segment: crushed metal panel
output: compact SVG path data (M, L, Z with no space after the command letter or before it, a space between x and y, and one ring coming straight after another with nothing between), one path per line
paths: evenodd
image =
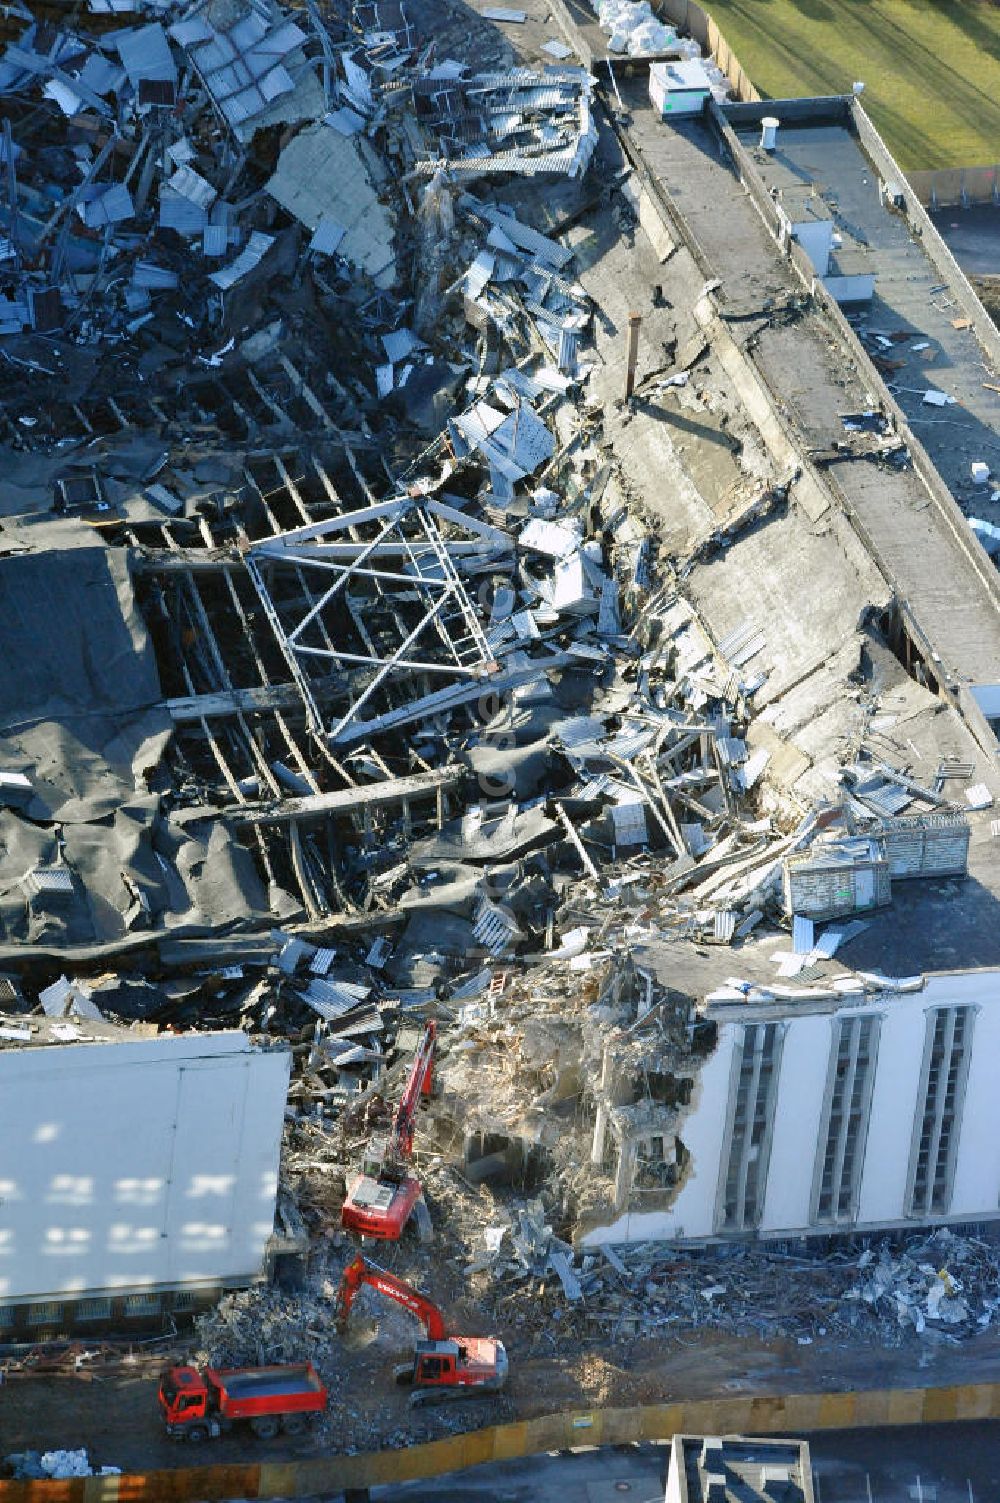
M337 251L351 264L370 275L378 287L390 288L395 281L394 226L390 212L380 201L355 138L343 136L320 121L300 132L282 151L275 171L267 184L267 192L291 215L314 233L324 217L344 228L345 232Z
M210 274L210 280L223 291L228 290L251 272L260 262L274 243L274 238L259 231L254 231L247 246L229 265Z
M116 39L119 55L130 82L137 90L141 79L177 82L177 71L166 33L160 22L153 22L144 27L120 33Z

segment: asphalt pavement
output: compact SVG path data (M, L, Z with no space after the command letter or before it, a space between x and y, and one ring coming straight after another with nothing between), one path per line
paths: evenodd
M1000 1422L986 1422L819 1433L811 1437L816 1503L997 1503L1000 1498ZM492 1503L662 1503L668 1447L646 1445L581 1451L568 1455L551 1455L480 1467L431 1481L373 1489L370 1503L441 1503L445 1500L488 1500Z

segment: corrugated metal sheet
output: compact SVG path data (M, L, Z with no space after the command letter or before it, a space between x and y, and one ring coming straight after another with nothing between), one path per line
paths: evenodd
M575 372L577 363L579 337L576 331L563 328L560 332L559 337L557 357L557 363L560 370L570 372Z
M201 234L207 223L207 210L164 185L160 192L159 215L159 227L173 229L182 235L191 236Z
M305 1002L321 1017L328 1021L333 1021L346 1015L358 1007L359 1003L366 1000L370 992L370 988L349 983L332 981L326 978L314 977L300 994Z
M251 272L263 258L274 242L274 237L255 230L251 236L248 244L236 259L227 266L211 274L210 280L221 289L227 290Z
M513 940L519 933L516 923L510 915L496 905L484 899L477 910L474 926L474 932L481 945L491 954L498 956L510 947Z
M807 955L814 949L814 924L812 919L803 915L796 914L793 918L793 952L797 955Z
M515 218L491 205L473 199L473 206L477 214L502 231L511 245L534 256L538 260L557 269L567 266L574 253L531 227L523 224Z
M179 285L179 276L176 271L149 261L137 261L133 267L132 280L133 286L151 289L173 289Z
M843 940L845 933L845 928L837 926L830 926L819 937L814 940L813 952L817 959L827 960L832 959Z
M722 910L715 913L713 923L713 937L717 942L727 944L731 943L735 932L737 920L737 914L731 910Z
M227 253L229 246L229 231L227 226L223 224L207 224L203 231L203 242L202 249L205 256L211 258L220 258Z
M204 209L209 209L218 196L214 186L188 165L180 165L166 181L166 185L174 193L178 194Z

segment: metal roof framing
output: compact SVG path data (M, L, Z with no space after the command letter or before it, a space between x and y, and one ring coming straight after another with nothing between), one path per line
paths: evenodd
M436 501L400 496L256 543L244 560L301 695L313 730L335 744L386 680L414 675L440 675L459 680L485 678L498 669L482 625L457 567L470 559L476 564L508 541L505 535ZM375 670L349 708L327 729L323 722L310 687L307 661L316 659L346 667ZM291 566L308 585L290 601L277 594L275 572L283 564ZM374 635L365 625L366 606L394 624L391 639ZM439 518L472 533L472 538L443 538ZM374 535L362 539L358 530L375 524ZM351 597L349 587L361 585L360 598Z

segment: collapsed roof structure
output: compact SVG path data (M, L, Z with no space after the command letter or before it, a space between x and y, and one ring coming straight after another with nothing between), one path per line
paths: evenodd
M936 468L936 429L925 448L768 194L746 115L715 106L668 129L628 81L602 115L587 40L571 29L579 64L517 63L442 24L436 46L400 4L358 5L348 14L214 3L127 28L61 30L27 17L0 65L7 106L0 404L0 588L9 636L0 722L0 958L10 1014L68 1010L189 1031L235 1026L292 1041L286 1175L340 1170L376 1118L427 1014L438 1017L443 1057L423 1130L457 1183L496 1186L512 1202L500 1238L464 1249L488 1279L506 1233L526 1278L552 1272L575 1305L588 1249L964 1222L996 1216L996 1142L989 1074L998 969L993 689L1000 684L996 572ZM854 103L790 128L890 174ZM930 277L933 231L919 239L873 184L864 211ZM937 309L942 350L995 361L996 348ZM641 308L637 385L624 402L629 317ZM894 242L876 276L891 336ZM1000 434L996 405L976 391L977 422Z

